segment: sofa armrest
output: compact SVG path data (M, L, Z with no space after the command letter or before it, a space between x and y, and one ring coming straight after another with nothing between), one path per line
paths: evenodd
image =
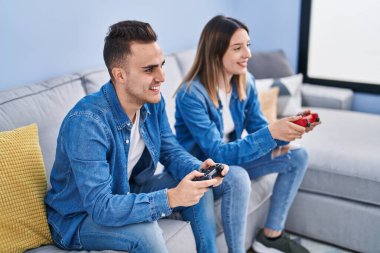
M351 110L353 96L353 92L351 89L323 86L303 83L302 88L302 105L306 107L320 107L336 109L345 110Z

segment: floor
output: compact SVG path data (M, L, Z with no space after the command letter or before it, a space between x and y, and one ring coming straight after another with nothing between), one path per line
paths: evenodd
M291 238L307 248L311 253L351 253L354 251L347 251L349 250L339 248L335 246L324 244L320 242L313 241L309 239L298 237L300 236L291 235ZM246 252L248 253L254 253L256 252L251 249Z

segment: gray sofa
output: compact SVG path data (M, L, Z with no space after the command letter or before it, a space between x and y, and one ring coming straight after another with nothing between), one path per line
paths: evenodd
M9 130L36 122L39 128L40 143L43 155L47 178L49 178L55 154L56 140L61 122L69 110L79 99L87 94L97 91L109 78L108 73L104 67L100 69L84 71L21 87L0 91L0 131ZM257 228L262 225L268 207L268 203L271 193L271 189L275 175L270 175L252 183L255 192L251 197L251 202L249 206L249 225L247 232L246 249L250 247ZM170 252L192 253L196 252L195 241L189 223L179 220L177 216L173 215L172 219L163 219L159 221ZM162 91L167 101L168 112L171 125L174 121L174 102L172 95L175 89L182 79L185 67L191 64L192 54L184 53L166 55L166 82L162 87ZM219 220L217 227L218 231L217 243L220 252L227 252L226 245L220 219L220 202L216 202L216 215ZM27 253L60 253L65 252L52 245L48 245L35 249L31 249ZM50 188L50 182L47 187Z
M380 140L380 132L377 127L380 123L380 116L351 112L343 109L349 109L353 93L349 90L304 85L302 89L303 99L308 107L331 107L335 109L312 108L321 115L323 123L318 129L304 138L301 143L310 151L310 165L301 189L291 210L286 229L296 233L358 251L367 252L379 252L380 246L380 207L380 170L375 170L380 164L380 159L376 157L376 141ZM38 124L40 141L48 179L51 167L54 160L56 141L61 121L71 107L82 97L99 89L109 78L105 68L84 71L21 87L0 91L0 131L12 129L35 122ZM249 249L257 229L263 225L268 208L272 188L276 175L269 175L252 182L252 192L249 207L245 247ZM165 56L166 81L161 90L166 100L169 120L173 127L174 121L174 104L173 93L191 64L194 56L194 49ZM180 220L175 215L169 219L163 219L159 221L170 252L195 252L195 241L188 223ZM293 74L282 52L256 53L250 68L257 78L280 77ZM215 202L218 234L217 240L219 252L227 252L226 245L220 219L220 202ZM48 245L35 249L30 249L28 253L43 252L41 253L65 252L52 245Z
M311 133L304 136L300 143L307 148L309 155L309 164L308 169L290 212L286 225L286 229L295 233L352 250L362 252L380 252L380 149L377 144L380 140L380 115L369 114L350 111L353 93L351 90L313 85L302 84L302 102L304 106L318 112L321 118L322 124ZM257 79L290 76L294 74L283 52L277 51L269 53L259 53L253 56L249 63L249 69Z

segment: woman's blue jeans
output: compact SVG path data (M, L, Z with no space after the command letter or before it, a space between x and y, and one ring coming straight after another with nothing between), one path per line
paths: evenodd
M307 151L303 148L299 147L294 149L290 149L286 154L278 156L272 159L272 154L270 153L254 161L241 165L243 167L247 170L251 179L256 179L262 176L272 173L278 173L276 181L274 185L269 211L265 225L265 227L278 231L283 231L288 212L302 181L307 168L308 158Z
M229 253L246 253L245 244L245 240L247 217L248 205L251 189L251 182L247 172L244 168L237 166L230 166L230 171L224 178L222 184L214 188L212 192L215 200L221 199L221 215L224 233ZM213 201L208 201L209 209L214 210L214 206Z

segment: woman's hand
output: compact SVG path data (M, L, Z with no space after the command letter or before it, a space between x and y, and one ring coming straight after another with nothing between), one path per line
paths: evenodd
M293 141L296 139L300 139L306 131L306 130L307 129L292 122L302 118L302 117L303 116L299 115L297 116L286 117L278 120L272 123L268 126L270 132L273 138L276 139L284 141L289 141L287 142Z
M321 121L317 121L319 122L315 122L311 123L309 127L306 127L306 128L305 132L307 133L313 130L316 126L321 124ZM308 109L304 110L304 111L297 114L298 115L302 116L306 116L312 113L313 112L309 109Z

